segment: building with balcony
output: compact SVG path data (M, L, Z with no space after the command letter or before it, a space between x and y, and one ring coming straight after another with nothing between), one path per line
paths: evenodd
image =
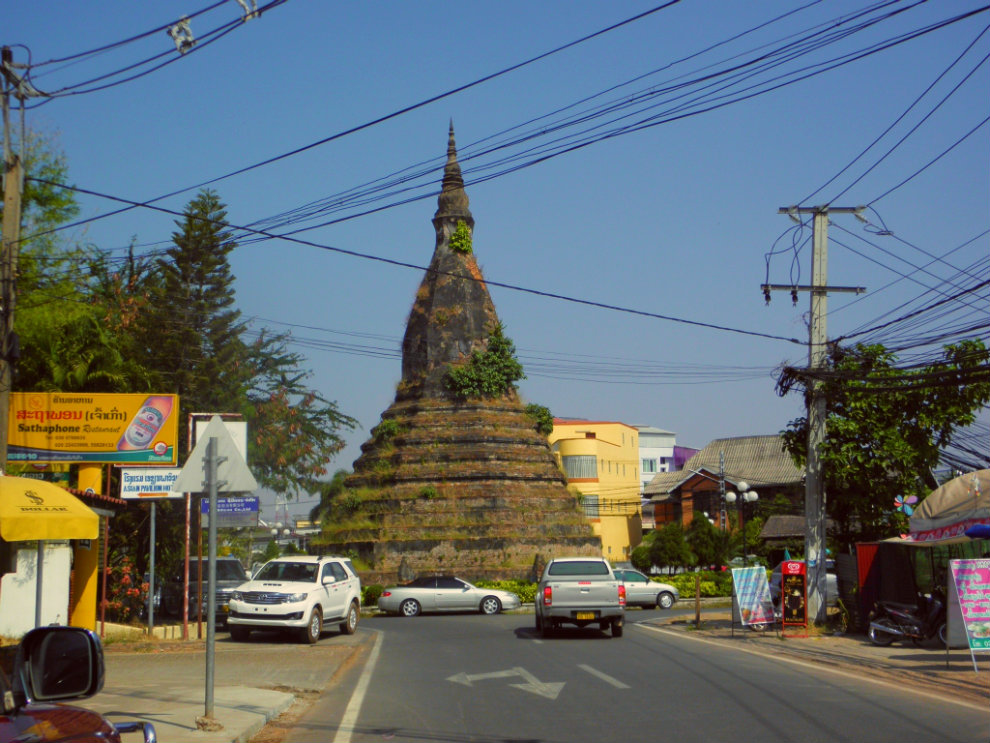
M569 488L579 495L581 505L595 532L601 538L603 555L607 559L618 562L628 561L631 550L641 542L642 534L639 430L634 426L619 422L554 419L554 428L549 437L551 449L565 475Z

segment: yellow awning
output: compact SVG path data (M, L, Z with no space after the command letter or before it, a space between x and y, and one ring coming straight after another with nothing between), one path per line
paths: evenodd
M66 490L51 483L33 479L9 476L0 476L0 536L6 541L97 539L99 528L99 518L97 514Z

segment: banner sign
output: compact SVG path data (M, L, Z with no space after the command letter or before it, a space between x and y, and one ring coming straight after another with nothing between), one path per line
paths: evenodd
M248 497L217 497L217 528L232 528L257 527L260 515L260 501L258 497L252 496ZM202 497L201 504L202 528L209 528L209 497Z
M10 393L10 409L8 421L8 460L12 462L41 463L63 462L71 463L177 464L178 395L166 395L94 393Z
M128 499L182 498L184 494L171 491L172 484L176 481L182 469L176 468L146 467L138 468L124 468L120 470L120 498Z
M781 608L783 625L798 625L804 627L808 625L807 612L807 581L806 564L802 561L783 561L781 565Z
M773 606L766 571L761 565L756 567L732 568L733 588L741 622L745 626L751 625L774 624Z
M990 559L951 559L949 563L949 569L957 595L971 653L982 652L990 652Z

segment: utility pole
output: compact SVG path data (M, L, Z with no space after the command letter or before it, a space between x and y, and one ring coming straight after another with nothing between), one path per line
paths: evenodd
M22 166L11 145L9 114L9 96L13 83L11 76L12 53L9 47L3 47L0 51L0 77L3 81L2 101L4 148L3 173L4 208L2 222L2 243L0 247L0 474L5 474L7 466L10 393L13 379L12 364L18 354L18 346L14 332L14 312L16 301L16 276L20 235Z
M816 372L825 368L827 359L827 296L828 292L865 293L864 287L827 287L828 235L829 213L859 213L866 207L833 207L826 205L814 207L782 207L777 211L800 221L797 214L813 214L812 280L810 285L804 286L767 284L761 287L768 302L772 290L790 291L795 302L798 291L809 291L811 295L809 326L809 356L807 390L807 416L808 428L805 485L805 557L808 574L808 616L818 625L825 621L826 599L826 497L819 453L819 448L826 435L826 401L820 380L815 379Z
M725 474L724 451L720 451L719 464L719 486L720 502L719 529L722 531L728 531L728 522L726 504Z

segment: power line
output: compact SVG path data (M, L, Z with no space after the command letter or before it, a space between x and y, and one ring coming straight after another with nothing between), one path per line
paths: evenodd
M803 345L799 340L760 332L740 329L712 323L707 323L688 319L569 296L486 279L482 281L487 285L567 302L683 324L773 340L778 340ZM309 241L298 238L280 235L223 222L225 227L269 238L282 240L297 244L404 268L425 272L429 270L438 273L435 269L412 263ZM29 178L31 181L131 205L135 207L141 207L180 217L186 216L183 213L146 203L137 202L82 188L38 178ZM478 281L482 280L450 274L456 278Z
M968 18L974 14L986 10L988 6L972 12L961 14L871 46L864 51L842 56L820 64L808 74L744 95L705 108L679 112L675 109L667 115L661 116L656 115L640 121L627 124L621 128L585 137L585 139L567 144L565 140L558 140L542 146L544 152L534 155L531 151L529 159L521 163L512 165L513 161L523 156L525 152L501 160L501 170L487 175L474 181L478 183L508 174L612 137L635 132L647 128L709 111L765 93L835 68L921 36ZM361 125L344 131L292 151L239 169L227 174L150 200L143 203L152 203L186 191L212 184L224 179L293 155L361 130L462 90L553 53L558 50L554 50L544 54L445 93L431 98ZM720 76L728 75L784 53L789 48L801 48L793 43L756 58L720 71L694 79L690 82L671 87L650 90L648 97L655 97L661 93L673 91L688 85L700 84ZM431 198L435 193L432 189L430 193L395 201L384 206L321 223L310 228L326 226L372 213L420 199ZM543 136L554 128L542 127L538 134L528 134L511 142L502 144L484 151L477 156L466 154L462 156L462 165L472 158L486 155L511 146L516 146L533 136ZM875 18L861 24L855 30L859 31L902 12L906 9L891 12L879 18ZM124 209L76 222L58 229L65 229L119 213ZM425 172L421 170L409 176L405 176L402 182L408 182L410 178L421 178ZM385 183L374 190L380 192L385 188L390 188L396 184ZM499 167L500 162L482 167L488 169ZM647 12L653 12L665 8L667 4ZM474 169L467 169L464 174L468 175ZM599 34L611 29L611 27L595 33ZM583 39L570 43L570 45L580 43ZM326 209L319 209L315 213L322 213ZM423 186L415 186L409 188L423 188ZM380 200L386 197L380 196L375 200ZM584 119L578 119L576 123L580 123ZM269 224L275 219L270 217ZM573 140L575 135L567 137ZM622 22L627 23L636 18ZM844 17L843 23L849 19Z

